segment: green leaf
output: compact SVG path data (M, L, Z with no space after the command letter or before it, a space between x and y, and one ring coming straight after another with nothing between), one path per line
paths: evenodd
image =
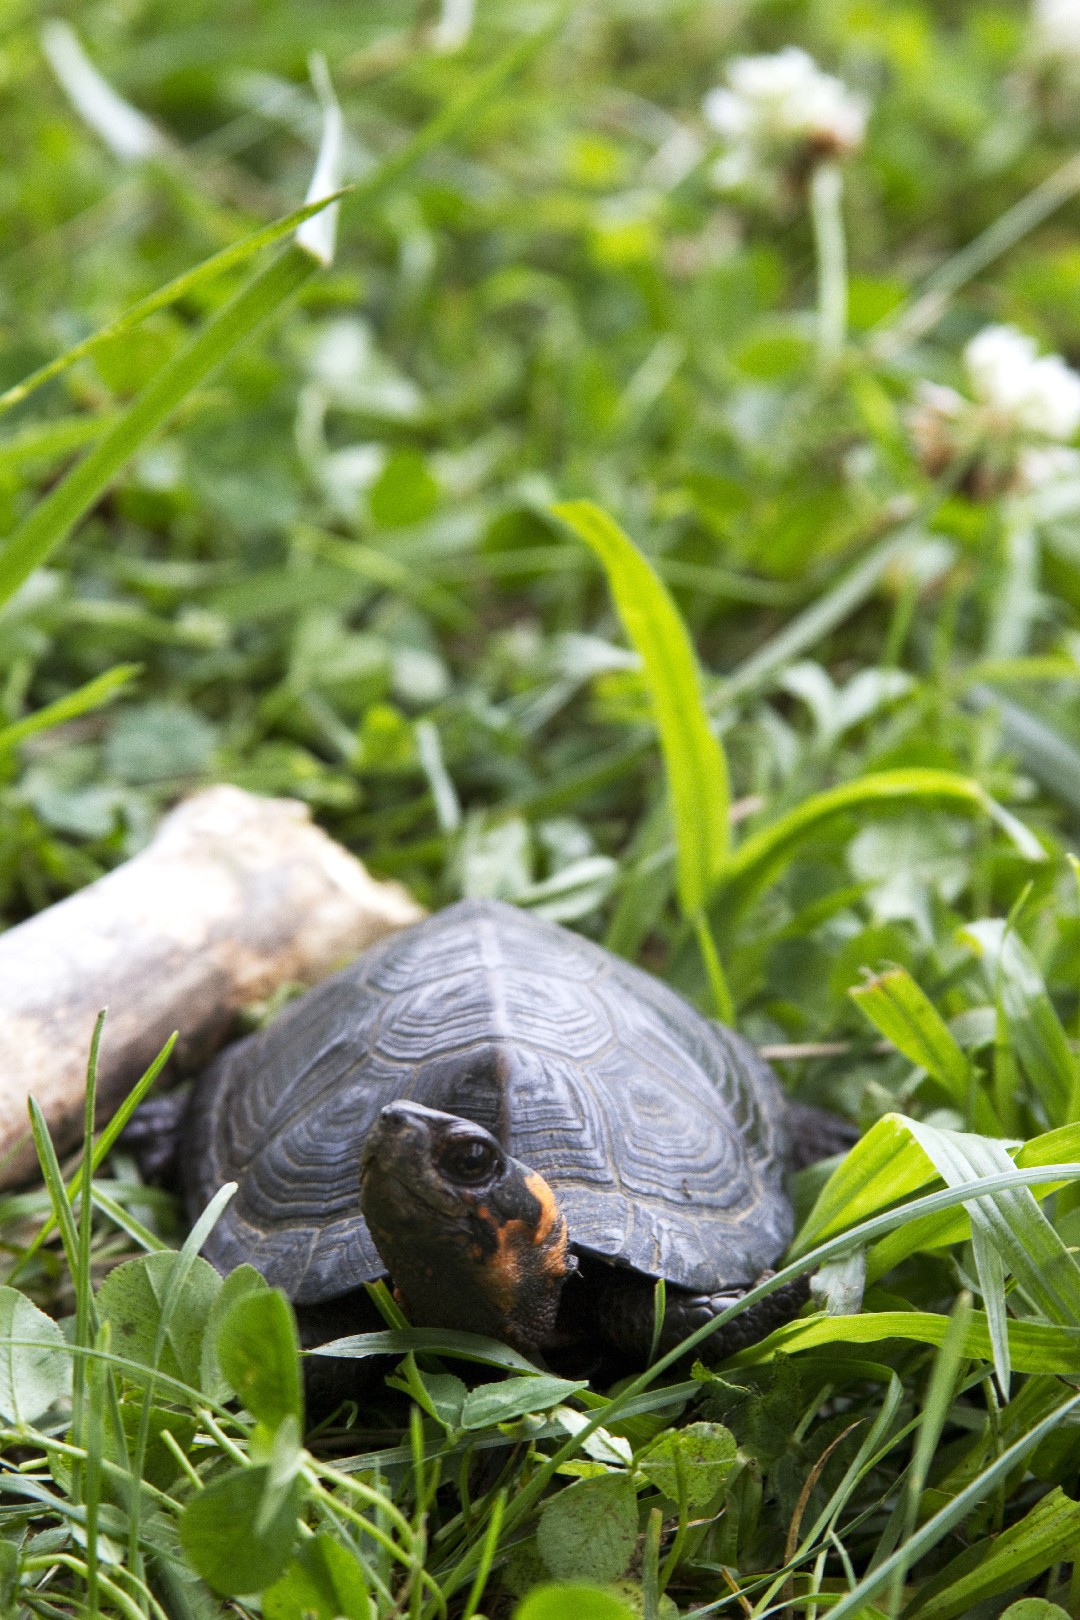
M373 1613L362 1568L354 1555L342 1542L327 1534L321 1533L302 1543L292 1563L281 1578L263 1592L262 1613L265 1620L353 1620L370 1620Z
M815 1316L801 1318L782 1327L732 1358L732 1365L754 1365L768 1361L779 1352L792 1353L834 1344L868 1344L896 1338L939 1347L944 1342L950 1319L943 1315L917 1311L881 1311L852 1316ZM1067 1375L1076 1368L1080 1354L1080 1330L1027 1320L1007 1322L1009 1353L1013 1371ZM992 1363L994 1354L986 1315L975 1312L965 1334L964 1355Z
M636 1493L632 1483L624 1474L610 1473L580 1481L547 1501L541 1511L537 1529L537 1547L544 1564L556 1579L604 1582L614 1580L626 1570L637 1539Z
M418 450L408 448L395 451L389 458L368 493L368 508L372 519L378 527L390 528L422 522L436 507L439 497L439 485L428 469L425 458Z
M904 967L897 967L882 971L848 993L878 1031L914 1064L928 1072L964 1113L972 1105L976 1126L988 1134L1002 1134L990 1100L976 1090L972 1064L929 999Z
M249 1413L273 1431L287 1415L303 1421L303 1398L299 1356L299 1341L294 1313L283 1292L268 1290L247 1292L236 1300L221 1324L217 1336L217 1356L223 1374Z
M737 1459L737 1446L734 1436L723 1425L707 1422L694 1422L681 1429L667 1431L638 1461L638 1468L650 1482L672 1501L693 1509L704 1507L720 1488Z
M1040 1313L1060 1325L1080 1328L1080 1267L1027 1188L1016 1188L974 1200L967 1206L974 1238L982 1232L1011 1269L1021 1290ZM948 1186L956 1186L1008 1169L1013 1161L1002 1143L972 1134L938 1130L921 1122L911 1121L908 1127Z
M264 1517L264 1504L272 1488L270 1465L236 1469L216 1480L189 1501L180 1519L180 1541L195 1570L219 1593L228 1597L258 1593L279 1579L289 1562L298 1531L298 1516L304 1493L301 1480L293 1478L277 1500L270 1518Z
M540 1370L524 1356L496 1340L456 1330L408 1328L384 1330L349 1336L312 1348L307 1354L352 1359L363 1359L378 1355L403 1355L410 1352L443 1354L515 1371L538 1374Z
M1000 1620L1070 1620L1069 1613L1058 1605L1042 1598L1026 1598L1012 1604L1002 1613Z
M792 1255L803 1253L821 1242L902 1199L934 1179L935 1172L925 1154L911 1136L905 1117L890 1113L880 1118L848 1153L829 1178L792 1244Z
M1020 853L1029 861L1045 861L1045 854L1037 839L1014 817L999 805L978 782L946 770L913 767L873 773L816 794L743 842L723 867L718 901L727 922L750 902L802 849L832 823L855 814L888 809L901 802L936 804L971 815L987 815L1004 830Z
M513 1620L635 1620L633 1612L613 1594L598 1587L576 1583L559 1583L535 1587L514 1611Z
M727 855L730 794L726 759L705 711L697 659L683 621L665 585L632 541L610 517L589 501L574 501L557 504L552 512L592 549L604 566L615 605L631 643L640 655L665 762L677 845L678 892L684 916L693 917L702 909L714 888Z
M20 1558L18 1546L12 1541L0 1538L0 1613L6 1614L14 1612L14 1602L17 1589Z
M539 1377L510 1378L503 1382L482 1385L469 1392L464 1401L460 1423L464 1429L479 1429L510 1421L530 1413L547 1411L589 1386L583 1381L574 1381L543 1375Z
M986 919L966 925L959 935L981 958L990 988L1005 1018L1008 1035L1024 1070L1045 1105L1049 1119L1054 1124L1066 1123L1074 1116L1078 1069L1064 1030L1051 1001L1035 959L1018 935L1001 919Z
M111 774L127 782L139 785L172 780L178 777L201 775L209 765L216 740L216 730L198 710L189 705L171 701L153 701L129 707L111 727L105 750L106 767Z
M411 1351L386 1380L388 1385L403 1392L425 1412L449 1431L460 1430L462 1410L467 1393L467 1386L457 1375L421 1371Z
M1080 1505L1055 1487L1020 1520L997 1536L973 1544L918 1590L915 1600L904 1609L905 1620L925 1612L933 1615L933 1620L949 1620L969 1612L984 1601L1032 1582L1056 1562L1073 1558L1080 1535ZM1056 1606L1046 1605L1052 1615Z
M970 1222L965 1210L959 1209L924 1217L916 1217L883 1239L870 1251L867 1261L867 1280L873 1283L909 1255L923 1249L931 1249L966 1241L970 1234ZM1032 1139L1018 1149L1009 1148L1017 1168L1053 1164L1080 1157L1080 1126L1065 1126ZM1061 1184L1047 1183L1032 1189L1035 1197L1041 1201L1060 1188Z
M195 1419L188 1414L174 1409L154 1406L149 1414L148 1435L143 1465L143 1478L164 1491L174 1484L181 1472L181 1466L174 1453L162 1438L167 1430L182 1452L188 1453L197 1431ZM135 1451L142 1421L142 1398L122 1400L119 1404L121 1422L131 1452ZM105 1447L106 1455L119 1464L125 1462L114 1439L107 1429Z
M199 1388L211 1398L222 1402L230 1398L231 1386L223 1373L218 1359L217 1346L221 1325L237 1301L253 1293L266 1292L269 1287L262 1275L251 1266L245 1263L236 1268L225 1277L208 1313L203 1336Z
M0 1285L0 1416L18 1425L33 1423L44 1415L54 1403L69 1396L72 1388L72 1365L70 1352L59 1326L16 1289Z
M100 1317L112 1324L112 1343L115 1353L149 1368L153 1363L165 1292L181 1256L172 1251L163 1251L124 1262L107 1275L98 1291L97 1304ZM166 1375L196 1388L200 1386L203 1339L209 1314L223 1283L219 1275L207 1261L195 1256L171 1315L158 1368Z

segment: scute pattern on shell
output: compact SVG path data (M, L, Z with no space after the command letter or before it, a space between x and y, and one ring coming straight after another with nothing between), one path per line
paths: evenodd
M247 1260L300 1304L333 1297L383 1275L383 1267L359 1212L358 1167L361 1142L384 1104L401 1096L475 1120L496 1133L512 1155L544 1175L560 1199L574 1246L697 1292L748 1284L777 1259L790 1239L792 1216L782 1185L790 1146L785 1101L773 1074L744 1040L704 1018L663 984L581 937L499 902L467 900L383 942L287 1009L271 1026L228 1049L198 1082L189 1113L184 1156L191 1207L199 1210L223 1181L236 1179L240 1187L203 1251L223 1271Z

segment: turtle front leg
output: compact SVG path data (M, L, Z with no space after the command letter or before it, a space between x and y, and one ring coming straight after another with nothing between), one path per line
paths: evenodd
M655 1281L633 1272L606 1265L589 1275L597 1331L616 1349L640 1364L646 1363L653 1345ZM759 1340L794 1317L810 1295L807 1279L799 1277L743 1312L698 1344L692 1353L708 1363L718 1363ZM740 1300L749 1291L743 1287L712 1294L698 1294L668 1285L666 1292L664 1323L660 1333L658 1354L675 1349L683 1340ZM764 1281L772 1273L766 1272L757 1281Z

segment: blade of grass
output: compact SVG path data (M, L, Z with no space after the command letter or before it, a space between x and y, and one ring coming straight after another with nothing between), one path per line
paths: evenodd
M28 1100L31 1130L43 1177L53 1210L53 1217L59 1229L69 1270L73 1278L78 1277L79 1243L71 1200L65 1186L53 1143L43 1113L32 1095ZM110 1427L115 1454L123 1465L127 1464L128 1454L127 1442L115 1389L111 1379L106 1379L109 1402ZM96 1336L100 1325L91 1291L88 1308L88 1328ZM128 1509L137 1498L141 1473L131 1479L131 1495ZM87 1355L87 1346L78 1344L73 1347L77 1355Z
M749 836L726 862L721 874L716 901L728 921L740 913L807 841L819 835L830 823L859 811L863 813L902 802L932 803L970 815L987 815L1004 830L1026 860L1043 862L1045 853L1033 834L994 800L979 783L951 771L924 767L914 767L873 773L815 795L768 826Z
M1080 1070L1033 954L1003 918L973 921L960 931L959 937L981 960L990 989L1001 1006L1008 1039L1026 1075L1038 1093L1052 1125L1068 1124Z
M90 60L77 35L69 24L54 17L42 26L40 36L43 50L61 87L86 126L93 131L121 162L134 163L166 155L170 149L170 142L147 116L121 96Z
M1080 1327L1080 1267L1029 1191L1021 1188L986 1201L976 1200L969 1208L973 1233L978 1226L1008 1265L1024 1295L1047 1320L1067 1327ZM974 1184L979 1178L1005 1169L1012 1162L1003 1143L971 1134L940 1130L923 1122L909 1121L909 1130L948 1185Z
M93 1217L93 1198L84 1195L80 1199L78 1231L78 1264L73 1276L76 1293L76 1344L86 1346L93 1342L91 1319L93 1312L93 1295L91 1277L91 1244ZM103 1008L98 1015L92 1037L87 1067L84 1108L83 1162L89 1162L93 1147L98 1057L107 1011ZM78 1357L73 1370L72 1431L78 1442L85 1445L84 1418L85 1363ZM72 1471L72 1492L75 1500L81 1500L80 1468L74 1464Z
M242 266L264 249L281 241L334 199L325 198L297 209L224 249L169 282L132 306L123 314L32 373L0 395L0 413L22 402L31 393L91 354L97 346L113 339L140 324L150 316L179 302L217 277ZM343 188L340 195L344 195L351 188Z
M553 514L593 551L604 567L614 602L629 640L640 655L665 762L677 848L677 884L681 908L688 919L694 919L706 904L728 851L730 792L726 759L705 713L700 673L693 647L680 615L663 582L623 530L599 508L587 501L570 501L553 506Z
M819 369L826 376L834 370L843 353L847 335L848 300L846 243L843 216L843 183L841 166L835 159L818 163L813 172L810 185L810 209L817 263L818 289L817 325L817 358Z
M1080 1405L1079 1393L1032 1428L1029 1432L1007 1449L967 1487L922 1526L908 1542L856 1585L830 1612L830 1620L851 1620L880 1593L890 1588L897 1570L912 1567L987 1496L999 1480L1003 1479L1066 1417Z
M140 664L120 664L78 688L70 694L43 707L27 717L0 730L0 756L9 752L29 737L72 719L94 711L112 702L143 670Z
M133 1477L137 1480L143 1478L154 1397L158 1381L158 1371L175 1309L199 1251L225 1208L237 1190L237 1182L227 1182L219 1189L193 1226L173 1265L163 1294L154 1347L143 1391L138 1434L132 1461ZM130 1569L141 1574L140 1530L141 1498L134 1494L129 1513L128 1559Z
M975 1068L930 1000L905 968L892 968L868 977L864 984L852 988L848 993L875 1028L914 1064L926 1070L964 1113L970 1111L977 1129L986 1134L1001 1135L1005 1134L989 1099L977 1086Z
M75 1371L85 1367L88 1402L85 1438L86 1457L84 1502L86 1515L87 1606L91 1615L97 1614L98 1558L97 1531L101 1491L104 1438L103 1414L107 1403L108 1357L110 1342L110 1323L104 1322L96 1337L94 1347L100 1358L85 1364L82 1357L76 1358ZM74 1479L76 1466L73 1462L72 1473Z
M947 1215L912 1221L876 1245L867 1258L868 1283L874 1283L909 1255L923 1249L934 1249L965 1241L969 1234L969 1223L965 1212L955 1211ZM1080 1151L1080 1127L1070 1125L1031 1139L1016 1151L1014 1162L1020 1167L1049 1162L1059 1162L1074 1156L1074 1150ZM1056 1192L1060 1197L1062 1189L1045 1186L1034 1195L1041 1200Z
M792 1354L844 1344L859 1345L895 1340L940 1347L948 1330L949 1317L930 1312L911 1310L869 1311L857 1316L816 1316L800 1318L777 1329L731 1359L731 1366L767 1365L777 1353ZM1007 1325L1010 1361L1017 1372L1060 1377L1074 1373L1080 1351L1080 1331L1043 1322L1009 1319ZM965 1333L964 1355L993 1364L993 1346L988 1319L982 1311L973 1312Z
M178 1033L174 1031L160 1052L121 1104L103 1131L91 1154L91 1175L95 1174L137 1108L166 1064L176 1044ZM38 1252L53 1230L56 1220L56 1206L53 1200L53 1215L46 1220L33 1239L14 1264L8 1278L10 1285L29 1260ZM80 1162L67 1189L67 1198L72 1200L81 1193L84 1166Z
M902 1511L901 1552L912 1540L917 1524L920 1506L933 1461L946 1423L964 1358L967 1334L972 1314L972 1295L962 1290L956 1300L941 1344L935 1357L924 1399L911 1465L905 1481ZM890 1617L899 1613L908 1563L901 1557L889 1586L888 1607Z
M35 507L9 537L0 551L0 603L10 597L35 568L39 567L97 501L141 444L168 419L185 397L294 295L318 268L318 261L294 243L236 294L157 374L101 439Z

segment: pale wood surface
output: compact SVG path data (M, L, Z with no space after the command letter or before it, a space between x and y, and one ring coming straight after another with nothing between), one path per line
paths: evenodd
M21 1180L34 1168L28 1145L27 1098L37 1097L61 1153L79 1139L87 1057L96 1014L109 1007L99 1063L98 1120L103 1124L174 1030L179 1030L178 1059L184 1068L201 1061L222 1041L239 1008L264 998L289 980L314 984L385 933L418 920L424 913L403 887L373 880L361 863L310 822L307 808L293 801L260 798L226 785L197 794L170 813L147 849L99 881L0 936L0 1186Z

